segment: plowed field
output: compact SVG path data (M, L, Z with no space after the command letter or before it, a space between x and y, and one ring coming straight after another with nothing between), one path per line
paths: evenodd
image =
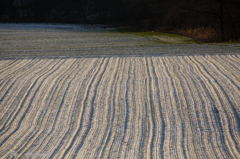
M59 29L55 26L51 28L23 27L20 29L12 24L14 28L8 28L5 24L1 24L0 59L0 158L113 158L226 158L240 158L240 52L237 46L227 46L192 44L161 44L142 37L105 31L101 28L84 31L78 30ZM66 36L75 33L74 39ZM69 46L66 50L59 48ZM45 35L46 31L52 34ZM67 39L69 45L65 44ZM100 38L101 42L94 34ZM145 42L146 46L142 46Z

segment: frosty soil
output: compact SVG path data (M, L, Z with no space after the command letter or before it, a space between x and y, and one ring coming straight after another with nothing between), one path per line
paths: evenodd
M26 157L30 157L32 156L39 157L48 157L52 155L49 153L48 154L34 153L26 152L28 153L26 153L22 156ZM15 151L13 151L10 153L10 157L16 158L18 155Z
M109 31L109 29L78 26L27 25L13 24L3 27L6 24L0 24L0 37L5 40L0 40L0 134L0 158L7 158L11 155L16 158L29 158L33 157L50 158L185 158L240 158L240 54L238 45L221 46L217 45L179 44L161 44L147 37ZM64 52L64 46L68 48Z

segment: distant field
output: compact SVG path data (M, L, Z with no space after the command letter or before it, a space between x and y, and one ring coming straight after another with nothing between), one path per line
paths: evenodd
M217 45L197 44L178 44L171 38L172 43L162 43L154 39L155 35L141 35L114 32L112 29L99 26L92 26L27 24L0 24L0 158L112 158L205 158L240 158L240 52L238 44ZM157 35L158 39L166 38L166 36Z
M123 56L121 55L133 56L158 55L163 54L168 55L181 54L185 55L194 54L213 54L240 53L240 43L232 44L196 44L191 40L180 36L148 32L117 32L118 29L112 28L106 28L101 26L77 25L57 25L35 24L0 24L0 57L5 58L51 57L69 57L104 56L108 55L113 56Z

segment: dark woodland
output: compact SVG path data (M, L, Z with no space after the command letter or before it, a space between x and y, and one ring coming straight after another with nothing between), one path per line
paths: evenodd
M199 29L198 32L202 30L210 30L212 35L214 31L215 39L212 41L227 41L231 40L235 41L240 39L240 0L194 0L190 1L186 0L111 0L0 0L0 22L19 22L58 23L73 23L77 24L84 23L97 24L125 25L132 26L151 31L166 31L170 32L175 30L182 34L181 30L185 30L185 33L190 30L193 34L194 29Z

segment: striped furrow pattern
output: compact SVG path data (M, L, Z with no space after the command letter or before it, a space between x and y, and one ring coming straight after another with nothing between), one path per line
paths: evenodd
M137 158L240 158L240 54L230 54L228 55L156 56L129 57L125 56L121 57L81 58L58 58L6 59L0 61L0 158L32 158L35 153L35 158Z

